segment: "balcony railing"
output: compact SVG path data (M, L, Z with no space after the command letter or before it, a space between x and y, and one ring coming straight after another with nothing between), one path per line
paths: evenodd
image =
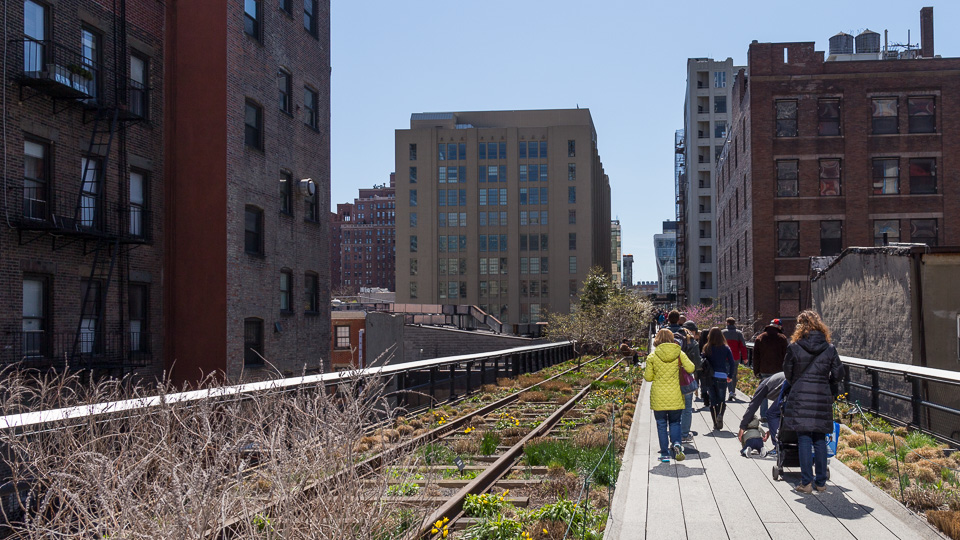
M18 59L20 65L19 74L16 78L21 85L33 87L42 92L56 98L86 100L97 100L103 74L98 62L85 57L79 50L65 46L51 40L35 40L34 39L11 40L15 56L23 55Z
M82 330L79 336L74 332L22 331L7 332L0 340L0 365L18 364L22 367L42 369L54 368L89 369L126 369L147 366L151 360L151 334L144 332L113 332L90 330Z
M19 210L16 215L19 228L25 230L35 230L56 232L68 235L95 237L117 238L130 243L145 243L151 241L152 221L152 211L133 205L120 207L104 203L101 196L96 193L88 193L80 194L76 191L54 190L41 186L23 186Z

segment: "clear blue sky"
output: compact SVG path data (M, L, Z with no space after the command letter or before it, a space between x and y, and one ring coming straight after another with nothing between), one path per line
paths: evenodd
M826 51L829 37L842 30L855 35L866 28L882 33L887 28L891 43L898 42L919 42L919 9L927 4L934 7L936 53L948 57L960 56L958 32L951 26L960 20L960 2L812 0L790 3L770 0L732 1L610 1L530 0L524 1L332 0L332 173L331 206L355 199L358 188L386 182L394 167L394 129L408 127L411 112L572 108L590 108L597 130L599 151L612 188L612 217L620 219L623 230L623 252L635 255L634 280L656 280L652 238L665 219L674 219L673 143L675 130L682 128L686 59L692 57L733 58L736 65L744 65L749 42L816 41L817 49Z

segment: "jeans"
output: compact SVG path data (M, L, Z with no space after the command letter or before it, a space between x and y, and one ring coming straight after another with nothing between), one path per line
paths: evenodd
M761 402L759 410L761 419L768 418L768 400L765 399ZM760 379L760 383L773 375L768 373L762 373L759 375Z
M681 415L681 432L683 437L689 436L691 428L693 407L693 393L684 394L685 406Z
M731 380L727 385L729 392L729 397L733 398L736 397L736 392L738 376L738 370L741 362L737 361L736 360L735 364L737 368L731 374L727 374L730 376Z
M681 425L680 423L683 410L668 410L666 411L654 411L654 417L656 421L660 446L660 456L669 456L670 452L671 444L681 444ZM668 428L669 430L669 444L668 441Z
M718 406L725 401L728 383L727 383L726 379L712 378L708 383L706 390L708 390L710 403L711 407Z
M781 417L781 406L783 394L782 392L769 406L767 417L768 419L768 428L770 435L770 439L775 449L777 446L777 435Z
M827 451L825 433L798 432L798 448L801 473L801 485L807 485L815 480L816 486L823 487L827 479ZM814 464L816 471L816 477L813 476Z

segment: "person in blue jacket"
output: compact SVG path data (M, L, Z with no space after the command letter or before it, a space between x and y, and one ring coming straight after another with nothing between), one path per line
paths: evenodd
M703 346L702 355L705 363L709 363L713 371L713 378L707 389L710 397L710 410L714 425L714 430L723 430L723 417L726 407L726 400L727 386L732 380L731 375L737 368L731 350L728 346L721 330L716 327L712 327L708 334L706 342Z

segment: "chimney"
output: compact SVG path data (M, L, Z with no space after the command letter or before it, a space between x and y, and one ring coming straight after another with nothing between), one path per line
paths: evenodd
M933 12L933 7L923 7L920 11L921 48L920 53L921 57L926 58L934 58L934 35Z

